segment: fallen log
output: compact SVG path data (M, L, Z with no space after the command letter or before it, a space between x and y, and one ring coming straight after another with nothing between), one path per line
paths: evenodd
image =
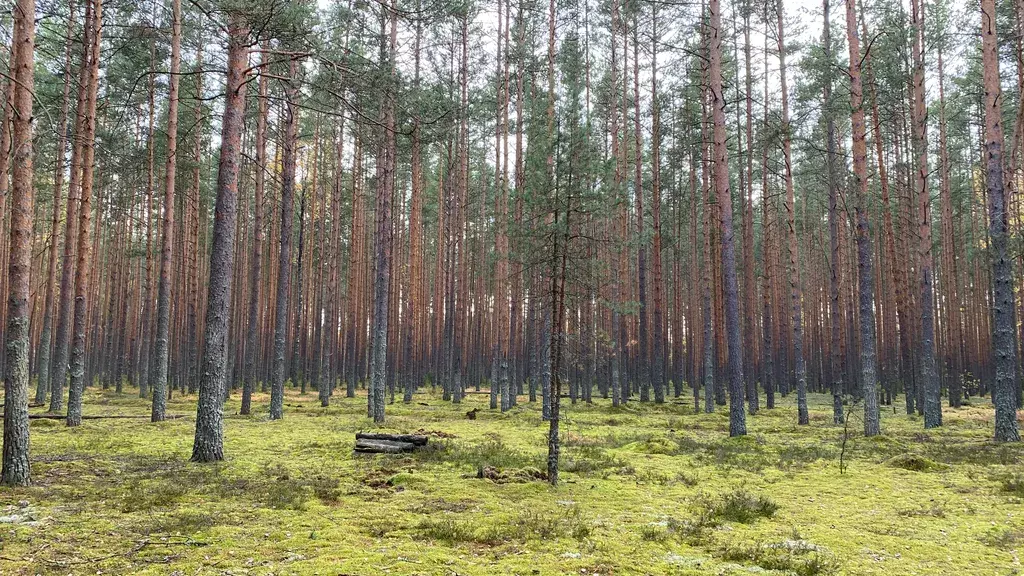
M359 439L356 444L354 451L358 453L373 453L396 454L414 451L418 446L413 443L382 440Z
M356 437L357 441L362 440L381 441L400 442L413 444L417 446L425 446L428 441L428 437L424 435L406 434L372 433L374 432L357 432Z

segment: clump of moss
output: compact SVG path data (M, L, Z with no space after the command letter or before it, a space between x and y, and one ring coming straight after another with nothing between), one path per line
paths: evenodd
M946 466L923 456L912 453L904 453L891 458L886 462L889 466L915 472L931 472L943 470Z
M526 467L517 469L505 470L490 466L483 466L478 469L476 477L480 479L486 479L498 484L515 483L523 483L535 481L546 481L548 478L548 474L534 467Z

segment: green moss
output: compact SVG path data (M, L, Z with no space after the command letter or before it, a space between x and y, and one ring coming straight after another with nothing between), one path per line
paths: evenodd
M389 404L386 427L375 427L365 416L365 398L333 397L331 408L320 408L315 394L286 389L284 420L267 421L268 396L256 394L251 417L238 416L237 393L225 406L225 461L214 465L190 464L196 397L175 395L167 412L186 416L153 426L146 418L89 420L73 430L54 420L32 420L33 487L0 490L0 573L62 574L100 571L109 574L227 573L348 574L541 574L742 574L756 572L805 575L961 574L1003 576L1024 542L1024 482L1017 467L1024 458L1024 445L991 443L992 409L986 398L946 414L943 428L926 431L899 406L882 414L884 436L870 439L853 436L847 441L844 474L837 466L843 431L831 424L831 397L809 395L812 426L798 426L793 396L748 419L749 437L729 439L727 414L695 414L690 403L612 407L606 399L564 408L561 486L552 489L544 480L547 426L537 405L524 402L505 414L487 409L487 394L471 394L458 406L424 391L410 404ZM425 431L432 437L427 448L409 455L353 456L353 433L377 428L397 432ZM149 405L128 389L123 395L89 389L85 403L86 414L147 415ZM483 466L520 481L494 482L475 478ZM477 420L465 419L465 411L480 408Z

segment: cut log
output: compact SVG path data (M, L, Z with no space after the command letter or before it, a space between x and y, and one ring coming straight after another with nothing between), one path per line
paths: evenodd
M381 441L385 441L407 443L413 444L417 446L425 446L428 441L428 437L424 435L404 434L375 433L367 432L357 432L356 437L357 441L362 440Z

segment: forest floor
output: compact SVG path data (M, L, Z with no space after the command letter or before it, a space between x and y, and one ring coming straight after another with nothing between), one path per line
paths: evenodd
M424 391L411 403L389 405L386 430L430 434L429 448L403 456L353 456L354 432L375 428L365 416L365 396L349 399L336 395L329 409L320 408L315 394L288 389L284 420L267 420L268 396L255 396L253 417L239 416L237 394L225 406L225 463L190 464L196 396L173 398L167 412L184 416L154 425L143 419L95 419L69 430L58 420L32 419L33 487L0 490L0 574L206 574L435 575L748 574L1011 575L1024 571L1024 446L991 443L993 413L987 398L957 410L945 408L943 428L924 431L921 418L906 416L902 406L883 407L882 437L863 439L859 414L853 415L841 470L844 428L832 424L830 397L811 395L811 425L798 427L793 395L748 419L748 437L729 439L726 410L696 415L690 402L612 408L606 399L589 406L564 404L562 483L557 489L538 479L545 464L547 427L536 404L523 403L506 414L487 410L487 394L471 394L458 406ZM86 395L85 414L149 415L148 403L133 395L91 390ZM492 466L485 478L476 477L482 466ZM471 408L481 408L473 421L465 416Z

